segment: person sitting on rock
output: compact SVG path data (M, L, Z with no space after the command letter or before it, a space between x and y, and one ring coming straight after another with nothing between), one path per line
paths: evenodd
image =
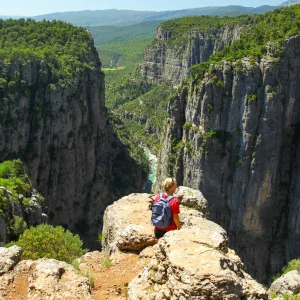
M179 202L178 198L174 197L169 202L169 203L171 210L172 215L172 219L169 224L168 227L164 228L160 228L156 226L154 228L154 233L156 238L158 239L164 236L166 232L174 230L179 230L181 227L179 215L180 213ZM166 178L163 183L163 187L165 191L165 193L163 193L163 198L166 199L170 196L172 196L175 191L177 187L177 184L176 179L170 178ZM154 204L159 201L160 197L160 194L157 194L154 199Z

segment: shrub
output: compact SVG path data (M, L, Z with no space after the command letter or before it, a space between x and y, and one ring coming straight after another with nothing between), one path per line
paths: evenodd
M186 145L186 152L188 153L192 152L192 147L190 143L188 142L187 141L185 147Z
M103 240L105 240L106 235L101 233L98 234L98 239L97 239L100 245L101 245Z
M178 151L184 144L182 140L177 140L179 139L175 138L171 140L172 151L174 152Z
M95 287L95 279L93 274L89 274L89 283L92 289L93 288Z
M13 221L11 227L12 232L18 236L24 232L28 227L27 228L27 224L23 219L23 218L18 216L14 216Z
M6 208L6 204L8 199L6 196L6 194L4 190L0 189L0 216L1 214L3 218L5 215Z
M219 80L218 82L217 80L216 87L219 88L223 88L224 86L224 82Z
M7 83L6 79L2 78L0 78L0 89L6 89L7 87Z
M8 84L8 88L10 92L15 92L17 87L17 83L14 81L10 81Z
M208 104L207 107L207 111L210 113L213 111L214 107L212 104Z
M192 123L191 122L187 122L183 125L183 129L190 129L192 127Z
M282 276L283 275L293 270L295 270L300 271L300 257L299 259L295 259L290 261L287 266L283 268L283 272Z
M204 137L206 138L213 137L215 135L216 135L217 132L215 130L211 130L209 131L204 133Z
M211 80L212 85L213 84L216 84L218 81L218 77L215 75L214 75Z
M255 94L251 94L253 95L249 95L247 98L248 100L248 103L251 103L257 99L257 96Z
M110 258L106 258L102 261L102 265L105 267L109 267L111 264L111 259Z
M17 242L11 242L5 246L8 247L15 245L20 246L23 250L22 259L32 259L34 260L45 257L46 258L51 258L63 261L70 263L75 259L87 253L87 249L82 249L83 244L78 235L73 235L70 231L66 230L61 226L55 227L45 224L41 224L36 227L32 227L24 231Z
M17 160L7 161L5 161L0 164L0 186L4 186L7 189L12 192L15 197L19 194L25 195L23 196L28 197L30 196L30 186L31 184L29 178L26 173L24 167L24 166L20 159Z

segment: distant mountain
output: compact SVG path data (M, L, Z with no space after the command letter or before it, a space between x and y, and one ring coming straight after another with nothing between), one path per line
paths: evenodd
M1 16L0 14L0 19L6 20L11 18L14 19L26 18L27 17L17 16Z
M298 4L300 3L300 0L291 0L284 2L279 6L289 6L293 5Z
M143 11L121 10L114 9L106 10L95 10L91 11L89 10L74 12L67 12L47 14L33 17L34 19L39 21L44 19L49 20L60 20L71 23L78 26L120 26L131 25L147 21L160 21L194 15L209 15L234 16L244 14L260 14L279 8L279 6L263 6L255 8L239 6L219 6L217 7L207 7L191 9L158 12L150 11Z
M150 21L137 24L139 25L119 26L97 26L85 27L90 31L94 38L96 45L106 44L107 43L118 42L127 40L140 39L146 39L150 38L154 39L156 35L156 29L161 22L160 20L158 21Z
M94 10L74 11L58 13L47 14L33 17L35 20L40 21L44 19L49 20L59 20L71 23L78 26L101 26L114 25L121 26L134 24L144 22L149 18L158 13L151 11L138 11L124 10L110 9L108 10Z

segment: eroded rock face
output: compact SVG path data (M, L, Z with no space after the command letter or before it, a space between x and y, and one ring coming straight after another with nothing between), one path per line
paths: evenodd
M269 299L266 291L243 270L243 264L239 257L233 251L228 248L228 238L225 230L215 223L206 219L203 212L192 209L183 205L180 206L180 217L183 229L169 232L156 244L154 239L153 228L150 222L151 214L149 207L154 195L144 194L132 194L117 201L106 209L104 219L103 248L106 252L115 253L119 250L140 251L140 259L151 259L151 261L144 269L129 285L129 299L135 300L160 299L244 299ZM202 198L202 206L205 212L207 207L205 198L194 190L182 186L174 193L182 196L184 190L185 204L199 203ZM154 247L147 247L149 240Z
M268 46L268 55L252 63L248 57L235 64L224 62L218 66L213 74L207 74L201 83L193 82L180 93L169 105L169 115L163 149L158 158L157 182L161 182L170 171L180 184L201 190L207 200L211 219L226 229L230 238L230 245L241 257L251 275L260 281L267 281L291 260L300 256L300 224L299 220L300 176L300 140L299 135L300 113L299 71L300 61L300 36L295 36L286 41L283 54L280 59L274 59L271 45ZM183 145L176 153L172 152L172 142L175 138L185 144L189 143L191 151ZM174 165L170 165L168 157L175 154ZM182 129L186 121L192 124L190 129ZM153 190L157 192L160 188L156 185Z
M183 186L179 186L176 190L174 194L174 196L178 198L183 206L189 207L201 212L205 216L207 216L208 210L208 203L201 192L201 191L197 190L187 187Z
M261 285L256 282L247 274L242 269L243 265L239 257L234 254L234 252L223 246L223 239L214 239L208 232L204 232L202 227L195 226L177 231L171 231L164 236L155 247L155 257L145 269L129 285L129 299L136 300L141 299L145 300L150 299L241 299L243 296L246 299L268 299L268 295Z
M185 39L182 43L175 43L175 45L169 42L172 32L165 31L162 27L158 27L157 32L157 40L153 43L145 50L143 63L140 66L140 72L146 76L157 81L162 82L169 79L175 85L179 85L188 75L190 67L201 62L207 61L211 55L218 51L222 50L226 46L231 45L234 41L240 39L241 29L242 29L240 25L229 25L224 28L214 29L208 29L203 31L197 30L193 30L187 33L188 44Z
M131 195L124 197L107 207L105 211L103 223L104 224L102 233L103 237L102 247L104 252L112 253L119 250L136 251L140 251L149 246L155 244L155 238L153 234L153 227L151 223L151 212L149 209L149 203L152 201L151 194L131 194Z
M30 268L30 275L28 279L28 287L29 289L28 298L34 300L51 298L53 296L57 299L85 299L89 300L92 299L88 278L79 275L78 271L66 263L51 259L39 259L32 264Z
M84 60L91 68L77 72L74 81L67 86L62 86L58 82L53 83L52 73L46 61L40 61L36 60L24 62L17 61L7 64L0 62L0 73L5 72L12 77L16 74L20 74L16 80L23 82L24 92L16 90L7 92L5 100L1 96L0 101L1 114L0 123L0 161L15 158L19 158L23 161L33 185L44 197L50 224L55 225L62 225L81 236L89 248L98 248L97 235L102 229L102 216L107 205L125 194L141 191L147 176L142 169L130 156L127 150L112 131L104 101L104 76L98 54L90 36L90 52L85 54Z
M71 266L66 263L52 259L39 259L35 261L29 260L20 261L22 253L22 248L15 246L8 248L0 248L0 298L5 297L13 300L16 297L22 297L26 299L40 300L41 299L66 299L70 300L77 299L85 299L92 300L93 298L91 294L89 282L88 278L81 275Z
M48 216L44 213L42 209L42 205L43 201L41 196L31 185L30 190L30 194L27 200L28 202L25 203L23 195L19 194L19 199L14 199L11 192L5 188L0 186L0 191L2 191L4 197L6 197L6 208L4 212L3 211L4 217L3 219L0 215L0 246L2 246L12 239L14 239L22 232L14 232L13 226L15 221L16 217L23 220L27 226L35 226L44 223L48 223Z
M22 248L21 248L17 246L13 246L9 248L6 248L0 247L0 275L1 275L8 272L9 271L14 268L21 259L22 253Z
M115 202L106 209L104 216L103 238L102 247L104 252L112 253L119 250L134 251L140 251L147 247L155 244L156 242L153 232L153 227L151 223L151 205L153 202L154 195L148 194L131 194ZM197 225L202 226L202 222L210 223L203 218L207 212L207 201L200 192L186 187L179 187L173 195L179 198L183 205L191 206L199 210L190 210L182 206L180 216L183 226L190 226ZM221 227L211 222L213 228L214 234L219 231ZM222 234L226 234L225 230Z
M300 297L300 271L294 270L293 270L282 276L273 282L270 288L270 292L272 292L276 294L280 294L282 295L286 294L293 295L291 294L297 295L297 293Z

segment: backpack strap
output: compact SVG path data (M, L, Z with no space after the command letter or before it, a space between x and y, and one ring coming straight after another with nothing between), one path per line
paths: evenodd
M174 196L170 196L166 199L164 199L168 202L174 198L176 198Z
M168 202L174 198L176 197L173 196L169 196L165 199L163 196L164 193L160 193L160 199L162 199L164 201Z

